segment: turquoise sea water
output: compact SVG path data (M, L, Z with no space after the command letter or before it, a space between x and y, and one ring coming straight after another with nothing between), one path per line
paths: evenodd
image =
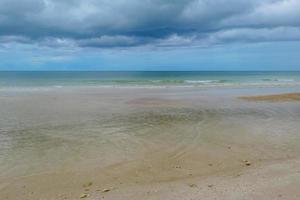
M14 72L0 72L0 87L50 87L79 86L149 86L161 86L168 85L183 86L300 86L300 72L285 72L281 71L265 72L257 72L253 71L249 72L233 71L229 72L219 71L204 71L200 72L186 71L171 71L157 72L153 71L119 72L57 72Z

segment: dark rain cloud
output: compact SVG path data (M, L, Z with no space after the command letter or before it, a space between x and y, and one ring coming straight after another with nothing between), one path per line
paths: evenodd
M208 45L237 42L285 41L290 40L300 40L300 0L294 0L176 0L73 0L0 0L0 43L22 43L53 47L62 47L66 46L79 47L97 47L102 48L142 46L146 45L160 47L202 45Z

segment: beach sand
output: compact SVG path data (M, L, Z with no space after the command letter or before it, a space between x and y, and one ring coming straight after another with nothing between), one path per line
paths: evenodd
M286 94L277 94L273 95L255 96L245 96L239 98L242 99L252 101L271 101L275 102L292 101L300 101L300 93L290 93Z
M6 139L7 147L2 147L1 160L0 199L15 200L26 199L30 200L39 199L51 200L76 199L131 199L179 199L226 199L230 200L261 199L300 199L300 165L299 104L293 101L283 104L276 102L255 102L241 101L238 97L243 95L248 91L238 92L214 92L192 88L150 88L146 89L103 88L99 89L83 89L47 91L0 96L0 111L6 115L1 120L1 137Z

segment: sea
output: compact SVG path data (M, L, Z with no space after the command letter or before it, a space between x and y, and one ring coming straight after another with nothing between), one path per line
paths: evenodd
M142 87L149 86L180 86L213 87L253 87L261 86L263 87L300 86L300 71L104 71L23 71L2 71L0 74L0 89L10 87L18 88L29 87L47 87L90 86L126 86Z

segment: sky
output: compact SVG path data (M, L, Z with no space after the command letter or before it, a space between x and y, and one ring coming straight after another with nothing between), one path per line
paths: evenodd
M156 70L296 70L300 70L300 0L0 0L0 70L111 70Z

